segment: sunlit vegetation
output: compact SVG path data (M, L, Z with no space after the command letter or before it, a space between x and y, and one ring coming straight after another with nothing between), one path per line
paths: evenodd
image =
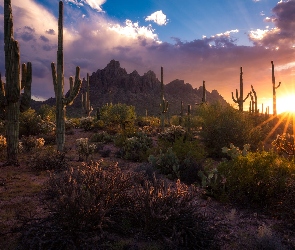
M45 140L55 137L55 128L54 117L50 106L44 106L38 111L30 109L20 115L20 160L33 172L39 175L47 171L50 175L48 182L42 186L44 201L49 212L47 216L32 220L28 217L20 227L21 235L15 242L19 249L54 249L73 248L90 249L94 246L100 246L100 249L112 249L118 243L122 248L140 238L145 248L152 240L154 249L186 249L210 249L218 246L219 242L215 235L219 229L202 212L196 200L209 198L224 204L233 204L238 209L247 208L273 218L284 220L290 223L294 223L295 195L295 176L293 122L293 116L285 114L275 116L238 111L230 106L225 106L218 103L211 104L207 103L194 108L188 118L183 115L181 125L177 116L166 119L163 131L158 117L136 117L135 108L124 104L104 105L99 116L75 118L67 117L66 122L67 140L65 151L57 153L54 140L49 143ZM0 137L0 147L1 159L5 159L6 140L4 132ZM289 244L274 235L267 240L283 248ZM253 238L248 244L252 248L254 244L264 246L264 242ZM27 188L40 191L41 186Z

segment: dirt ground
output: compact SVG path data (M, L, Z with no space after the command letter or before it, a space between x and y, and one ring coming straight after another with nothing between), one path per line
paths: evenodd
M232 205L218 203L211 198L200 195L201 198L196 199L195 203L199 208L202 213L210 218L212 227L219 229L217 237L222 250L233 249L249 249L253 241L253 249L295 249L295 237L294 226L278 219L274 218L270 218L263 213L246 209L239 209ZM38 172L31 170L25 162L29 160L30 154L20 154L20 166L16 167L8 166L4 167L0 167L0 249L16 249L16 240L20 233L17 228L30 220L47 216L49 212L41 197L42 189L49 176L49 172ZM93 132L85 132L80 129L75 129L73 134L66 135L66 140L67 156L70 160L70 165L78 165L82 163L78 161L79 157L75 149L75 140L82 137L90 137ZM114 154L118 149L111 144L104 146L112 150L110 155L106 160L112 162L118 162L118 165L124 169L131 171L137 167L140 163L134 163L115 158ZM95 153L92 160L97 160L101 159L100 153ZM258 243L266 247L268 243L271 248L256 248ZM4 162L4 156L0 159ZM201 195L203 190L199 190ZM285 242L283 246L281 242Z

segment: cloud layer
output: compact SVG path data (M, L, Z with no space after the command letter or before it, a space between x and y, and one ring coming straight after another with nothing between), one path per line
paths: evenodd
M278 3L273 9L273 15L267 18L263 17L266 23L271 22L274 27L263 30L253 30L248 32L249 40L253 42L253 46L237 46L235 37L240 31L236 29L214 34L210 37L205 37L191 41L183 41L175 36L172 43L162 42L151 25L143 26L131 20L121 23L109 19L105 13L97 13L105 1L86 1L68 0L68 2L81 8L71 8L68 4L64 4L65 12L64 46L65 68L65 76L68 77L74 74L76 66L80 66L82 77L106 66L109 61L113 59L120 61L122 67L126 68L127 72L137 71L141 74L152 69L159 77L161 65L164 67L164 80L166 84L175 79L182 79L196 87L200 86L205 79L208 90L216 89L231 103L231 94L239 85L239 70L242 65L244 73L244 93L248 92L252 83L256 91L259 99L266 107L268 99L272 96L271 73L271 60L275 63L277 81L282 81L282 86L277 90L278 96L286 90L290 91L294 83L294 61L295 0ZM14 0L13 5L14 27L16 39L20 42L21 62L31 61L33 65L33 84L32 89L33 95L47 98L54 96L51 75L50 62L56 61L57 39L57 19L54 14L32 0ZM161 10L147 17L145 21L151 21L164 26L169 21ZM4 74L4 51L0 49L0 71ZM0 23L0 45L3 49L3 23ZM96 11L86 11L81 7L87 5ZM0 14L3 21L3 2L0 2ZM68 90L68 80L64 89Z

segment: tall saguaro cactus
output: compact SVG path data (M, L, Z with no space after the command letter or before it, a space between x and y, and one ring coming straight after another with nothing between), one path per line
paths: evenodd
M29 108L30 104L31 96L32 66L30 62L22 65L22 81L20 81L20 55L18 42L13 38L13 20L11 4L11 0L4 0L4 39L5 61L5 67L6 85L0 80L0 101L2 110L5 112L6 124L7 152L7 160L6 165L18 165L18 154L19 132L19 117L20 111L24 111ZM22 89L24 89L24 93L20 94Z
M274 64L272 60L271 62L272 68L272 79L273 95L273 114L274 116L277 115L276 104L276 89L280 87L281 83L280 81L278 85L279 86L275 86L276 83L275 82L274 68Z
M249 92L246 97L247 98L243 98L243 74L242 67L240 67L240 96L239 96L237 88L236 91L236 99L235 99L232 91L232 100L236 103L238 104L240 112L241 111L243 111L243 104L249 96L250 94Z
M82 93L82 106L84 111L87 116L91 116L90 115L93 110L92 106L90 104L90 96L89 91L90 93L89 86L89 75L87 72L87 85L86 92L84 93Z
M57 150L61 152L64 150L65 136L65 118L66 106L71 104L78 94L80 90L82 82L80 78L80 68L76 66L76 71L75 82L71 76L70 79L70 94L66 99L64 96L64 75L63 44L63 3L61 0L59 3L58 32L58 40L57 63L57 70L53 62L51 63L53 82L56 100L56 134Z
M161 67L161 105L160 103L161 109L161 128L162 132L164 129L165 117L166 112L167 114L168 108L168 101L165 100L164 95L164 91L163 74L163 67Z

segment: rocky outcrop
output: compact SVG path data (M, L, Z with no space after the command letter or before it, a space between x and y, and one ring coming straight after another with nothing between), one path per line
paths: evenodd
M99 69L90 75L90 102L94 109L98 108L107 103L124 103L135 106L137 115L145 115L147 109L148 115L159 115L160 111L160 101L161 95L160 82L153 71L149 71L140 76L136 70L129 74L121 67L119 61L111 60L104 69ZM164 92L165 98L169 103L169 115L180 114L180 104L182 100L185 106L190 103L193 107L195 103L200 103L202 99L202 86L194 89L192 85L181 80L176 79L164 86ZM67 113L72 115L79 116L85 115L83 114L81 101L83 92L86 88L86 80L84 79L82 83L82 87L79 96L75 99L74 104L67 109ZM219 101L225 104L226 102L215 89L211 93L207 91L207 101L210 102ZM47 101L52 103L52 98Z

